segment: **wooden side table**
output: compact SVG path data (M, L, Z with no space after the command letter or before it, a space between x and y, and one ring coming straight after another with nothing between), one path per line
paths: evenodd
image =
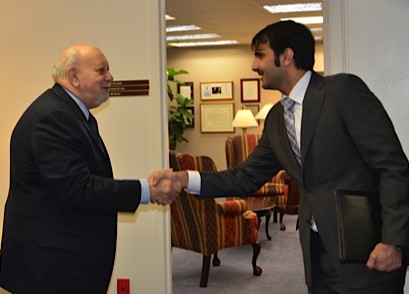
M271 213L274 208L276 205L275 197L244 197L240 199L242 199L246 200L248 208L248 210L250 210L256 213L258 218L258 226L259 228L261 222L261 218L265 216L266 218L266 222L265 227L266 235L268 240L272 240L269 234L269 222L271 217Z

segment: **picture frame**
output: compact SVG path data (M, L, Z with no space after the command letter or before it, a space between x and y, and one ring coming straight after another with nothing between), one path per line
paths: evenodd
M241 79L241 102L259 102L260 100L260 79L256 78L252 79Z
M201 133L234 133L234 127L232 127L232 123L234 118L234 103L202 103L200 106Z
M233 81L229 81L225 82L201 82L200 84L201 96L201 100L205 101L224 100L232 100L233 98Z
M194 128L195 126L194 110L194 107L192 106L190 107L186 107L187 110L191 113L192 113L193 117L192 121L190 124L189 122L185 120L186 126L186 128Z
M190 99L194 99L194 83L192 82L185 82L182 84L178 84L177 87L177 93L178 93Z
M258 114L259 110L259 105L257 104L245 104L244 106L243 104L243 109L250 109L252 112L254 116L254 117Z

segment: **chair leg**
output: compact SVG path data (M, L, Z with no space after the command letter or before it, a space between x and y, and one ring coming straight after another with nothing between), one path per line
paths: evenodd
M268 240L271 240L271 236L269 234L269 224L271 216L271 211L270 213L266 215L265 220L265 227L266 235Z
M259 229L261 222L261 216L260 218L258 214L258 224L257 229Z
M284 209L281 208L276 206L274 209L273 218L273 222L276 223L277 223L277 217L278 213L280 214L279 218L280 228L281 231L285 231L286 230L286 226L283 223L283 218L285 213Z
M220 259L219 259L217 254L219 253L217 251L214 255L214 257L212 263L214 266L219 266L221 262Z
M200 287L207 287L208 278L209 274L210 267L211 255L203 255L203 259L202 268L201 274Z
M276 223L277 223L277 217L278 211L278 207L276 207L278 206L274 207L273 212L274 212L273 215L273 222Z
M253 250L252 267L253 265L253 275L256 276L260 276L262 272L262 270L261 268L257 266L256 262L261 249L259 242L257 240L257 243L252 244Z
M285 213L283 212L285 211L280 211L280 229L281 231L285 231L286 229L285 223L284 225L283 223L283 218Z

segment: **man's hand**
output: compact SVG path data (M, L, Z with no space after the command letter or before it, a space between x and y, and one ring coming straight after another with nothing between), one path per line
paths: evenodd
M170 204L177 198L181 191L183 187L175 172L170 169L161 169L153 172L148 178L148 182L150 190L150 200L152 203L156 203L164 205Z
M174 172L173 173L171 168L166 170L160 170L156 171L151 175L153 183L154 186L158 185L162 179L170 179L177 182L181 185L182 189L186 189L188 186L189 179L188 174L186 170Z
M383 272L389 272L401 267L402 265L402 253L396 246L389 244L382 243L378 243L372 251L366 264L368 268L377 270Z

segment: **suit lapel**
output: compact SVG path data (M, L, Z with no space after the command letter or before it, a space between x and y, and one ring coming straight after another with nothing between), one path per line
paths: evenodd
M325 96L325 92L323 88L324 79L320 76L314 72L313 73L311 80L306 92L303 103L303 108L301 130L301 157L303 163L305 158L312 140L319 118L324 100Z
M109 155L104 143L98 132L94 131L91 127L89 122L84 118L82 121L88 131L89 135L91 136L94 141L95 144L102 154L104 156L105 160L106 167L108 171L108 176L109 174L112 178L112 167L110 161ZM92 115L90 112L90 116Z
M94 133L96 132L92 130L88 122L85 119L82 121L89 134L92 138L94 142L99 148L103 153L103 154L107 156L107 151L102 139L99 134L100 133Z

